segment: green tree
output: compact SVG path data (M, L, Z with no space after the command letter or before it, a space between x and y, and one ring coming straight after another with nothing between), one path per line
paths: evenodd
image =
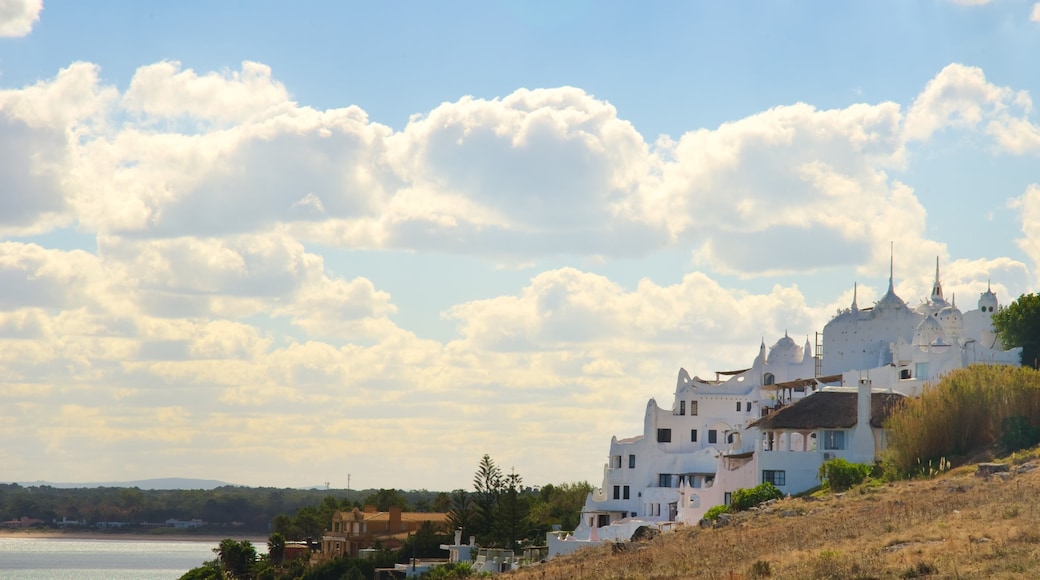
M220 565L225 577L235 580L249 579L251 569L256 561L256 551L251 542L247 540L239 541L229 538L225 538L214 551L217 555Z
M280 567L284 560L286 544L284 536L280 533L276 531L270 535L267 545L268 545L268 558L272 565Z
M451 505L448 511L447 519L453 531L459 529L463 530L463 543L468 536L475 534L480 525L480 521L481 517L480 510L471 494L462 489L457 489L451 493Z
M528 502L522 495L522 478L513 470L503 480L495 513L496 535L507 548L515 549L519 538L523 536L526 529L528 506Z
M406 498L403 493L395 489L380 489L375 493L365 497L362 503L367 506L375 506L378 511L383 512L388 512L391 506L399 507L403 511L409 511L409 506Z
M1040 367L1040 295L1031 293L1021 295L1018 299L1007 305L1000 308L992 317L993 325L1005 348L1022 347L1021 364L1035 369Z
M474 477L474 488L475 502L479 509L481 518L477 523L475 532L482 541L491 540L494 528L494 522L495 512L502 489L502 471L486 453L481 459Z
M190 570L181 576L179 580L223 580L218 559L206 562L200 566Z

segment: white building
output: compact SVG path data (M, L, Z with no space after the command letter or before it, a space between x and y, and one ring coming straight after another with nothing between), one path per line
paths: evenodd
M1021 349L1003 350L992 329L991 316L1000 306L990 289L979 298L977 310L963 313L943 296L937 262L931 296L912 310L894 292L891 270L888 291L873 307L859 309L856 297L824 327L821 347L814 357L809 339L800 347L787 334L766 351L764 340L749 369L716 373L714 381L693 377L680 368L671 408L661 408L653 398L645 406L643 434L623 439L612 438L602 486L587 497L581 524L572 536L581 541L612 536L621 522L695 523L713 506L728 503L730 492L769 481L786 493L797 493L818 485L816 474L825 457L842 457L855 462L870 462L885 445L881 423L897 397L918 395L925 384L950 371L973 363L1018 365Z

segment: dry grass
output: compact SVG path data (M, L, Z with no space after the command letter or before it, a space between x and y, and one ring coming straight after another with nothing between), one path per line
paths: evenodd
M843 495L813 500L789 499L779 502L769 513L741 514L730 527L718 529L682 528L648 542L633 544L626 550L615 554L610 546L589 549L504 576L504 580L574 578L600 579L687 578L726 579L774 578L789 579L902 578L1037 578L1040 572L1040 468L1002 479L997 476L985 481L962 469L930 480L902 482L871 488L860 486ZM780 517L784 510L797 510L802 516Z
M1040 426L1040 372L1030 368L1000 366L974 365L950 373L918 397L908 399L886 422L889 440L889 456L895 468L903 475L918 470L927 471L929 463L944 457L948 459L993 446L1000 441L1003 431L1002 422L1009 417L1025 417L1033 426Z

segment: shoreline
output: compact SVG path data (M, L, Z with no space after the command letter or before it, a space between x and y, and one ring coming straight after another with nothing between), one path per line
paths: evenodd
M0 529L0 540L7 539L59 539L82 540L113 540L136 541L179 541L212 542L218 545L224 538L231 538L238 541L247 540L256 546L266 548L268 538L255 533L228 534L214 533L152 533L135 531L131 532L109 532L85 529L79 530L25 529Z

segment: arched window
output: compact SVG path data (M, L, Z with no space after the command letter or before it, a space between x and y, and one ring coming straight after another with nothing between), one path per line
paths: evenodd
M763 375L763 385L771 385L775 384L775 377L773 373L768 373L768 372Z

